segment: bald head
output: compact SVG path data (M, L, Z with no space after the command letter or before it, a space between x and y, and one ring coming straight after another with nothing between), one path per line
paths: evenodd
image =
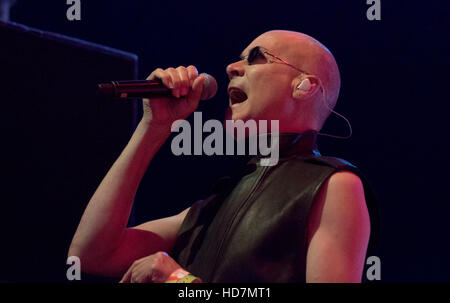
M252 44L258 45L259 41L263 40L265 44L269 43L268 48L286 61L312 75L316 76L320 81L325 91L325 102L318 102L316 113L318 117L318 125L321 127L330 113L330 108L333 109L337 101L340 88L340 76L338 67L334 57L331 53L325 46L315 39L305 34L296 32L279 30L275 30L264 33L253 41Z
M308 35L296 32L276 30L264 33L251 42L242 52L241 59L228 65L226 69L230 82L228 87L230 106L229 116L233 120L279 120L279 132L301 132L311 129L320 130L322 126L335 104L339 93L340 79L338 68L335 59L328 49L319 42ZM297 88L307 78L311 84L310 88L305 90ZM261 47L264 51L258 54L257 47ZM280 64L265 64L267 63L282 63Z

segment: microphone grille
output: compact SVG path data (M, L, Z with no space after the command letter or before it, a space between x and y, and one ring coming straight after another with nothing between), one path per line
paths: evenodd
M205 76L206 79L203 85L203 89L201 97L201 100L207 100L213 98L216 94L218 89L218 85L216 79L212 76L206 73L202 73L201 75Z

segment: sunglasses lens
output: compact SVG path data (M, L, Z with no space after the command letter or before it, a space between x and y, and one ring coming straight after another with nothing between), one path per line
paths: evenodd
M261 55L259 46L252 48L249 53L247 60L249 64L251 64Z

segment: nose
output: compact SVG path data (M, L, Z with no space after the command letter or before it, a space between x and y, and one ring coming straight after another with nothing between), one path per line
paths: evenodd
M244 74L244 66L243 61L245 60L242 60L235 62L228 65L226 69L227 74L230 80L236 76L243 76Z

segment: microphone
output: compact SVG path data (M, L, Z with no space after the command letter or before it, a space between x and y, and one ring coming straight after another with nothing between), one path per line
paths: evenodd
M98 94L110 97L123 99L132 98L145 98L168 97L172 96L171 89L167 87L158 80L129 80L125 81L113 81L106 83L102 83L98 84ZM210 99L216 95L218 86L214 77L203 72L202 75L206 77L203 87L202 94L200 99L205 100Z

